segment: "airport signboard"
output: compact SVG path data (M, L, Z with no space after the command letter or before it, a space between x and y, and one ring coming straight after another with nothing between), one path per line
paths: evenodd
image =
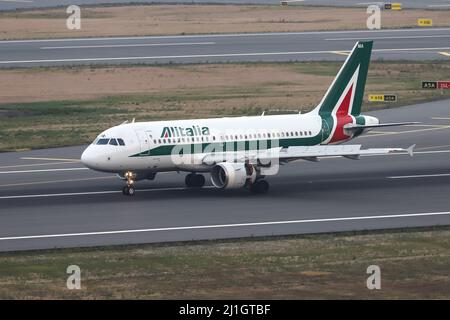
M385 3L384 5L384 9L387 10L401 10L401 3Z
M438 89L450 89L450 81L438 81L437 84Z
M432 25L432 19L418 19L418 26L425 27L431 27Z
M393 102L397 101L397 95L393 94L369 94L368 97L368 101L373 102Z
M422 89L450 89L450 81L422 81Z
M422 81L422 89L437 89L437 81Z

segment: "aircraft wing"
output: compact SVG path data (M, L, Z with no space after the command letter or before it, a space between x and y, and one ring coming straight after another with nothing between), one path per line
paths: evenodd
M213 164L228 161L243 162L247 161L254 164L269 164L274 161L278 160L281 164L297 160L319 161L320 157L343 157L356 160L362 155L382 155L392 153L403 153L412 156L415 144L406 149L400 148L377 148L361 149L361 145L320 145L318 146L296 146L285 148L274 148L266 150L228 153L217 153L206 155L203 159L203 164Z

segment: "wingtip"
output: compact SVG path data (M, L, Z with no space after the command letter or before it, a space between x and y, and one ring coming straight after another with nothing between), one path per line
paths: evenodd
M406 149L407 153L412 157L414 154L414 149L416 145L417 144L414 144L412 145Z

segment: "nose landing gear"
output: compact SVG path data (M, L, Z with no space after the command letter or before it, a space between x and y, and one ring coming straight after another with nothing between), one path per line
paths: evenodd
M135 175L132 172L128 171L124 174L124 176L126 180L126 185L122 190L122 191L124 195L133 196L135 195L134 178Z

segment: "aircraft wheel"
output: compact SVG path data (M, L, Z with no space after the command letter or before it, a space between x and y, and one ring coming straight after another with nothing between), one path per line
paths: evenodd
M135 195L135 188L132 186L125 186L122 190L123 194L126 195L131 196Z

